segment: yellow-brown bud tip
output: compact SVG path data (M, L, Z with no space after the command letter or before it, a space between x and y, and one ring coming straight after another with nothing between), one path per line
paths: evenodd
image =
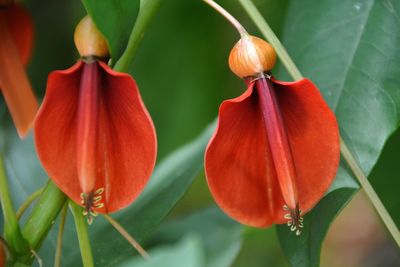
M92 20L89 16L85 16L79 23L75 29L74 38L75 45L79 53L83 57L94 56L99 58L103 58L109 55L108 47L105 39L95 25Z
M254 76L263 72L271 70L274 66L276 61L276 54L274 48L267 42L257 37L251 36L243 36L235 45L231 51L229 57L229 66L232 71L238 76L242 78Z

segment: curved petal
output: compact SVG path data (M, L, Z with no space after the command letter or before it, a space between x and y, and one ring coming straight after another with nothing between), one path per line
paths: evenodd
M143 189L149 178L155 165L157 144L154 127L150 117L142 101L135 81L127 74L114 72L105 64L99 62L100 78L98 112L97 116L98 122L97 136L92 136L96 141L96 156L92 159L96 165L95 190L105 188L101 199L105 207L94 210L100 212L111 212L116 211L130 204L139 194ZM53 72L49 77L46 95L35 124L35 141L38 153L44 167L50 176L65 194L76 202L80 204L82 190L79 183L77 167L78 113L79 94L82 75L82 63L80 62L69 70Z
M155 128L148 112L142 100L136 83L130 75L113 71L105 63L99 63L105 72L103 79L102 102L100 108L98 162L100 161L98 177L98 187L104 186L105 190L106 207L108 212L116 211L128 205L141 193L150 177L155 165L157 150L157 144Z
M274 80L274 83L281 112L285 123L295 165L299 205L301 210L305 213L315 206L329 188L335 177L338 167L340 155L339 131L337 122L333 112L330 109L313 83L307 79L304 79L296 82L282 82Z
M6 8L1 12L5 12L7 22L9 31L14 41L15 46L19 52L23 64L27 64L30 57L32 51L33 37L33 26L32 19L28 12L22 7L18 5L13 5Z
M250 84L248 90L241 96L235 99L224 101L220 108L218 126L207 148L205 156L205 168L207 179L211 192L219 206L229 215L242 223L253 226L262 227L268 226L276 222L279 216L283 217L283 202L268 144L267 136L261 111L259 107L257 93L253 89L253 84Z
M77 161L76 156L77 140L76 136L77 128L77 114L79 95L80 82L83 63L80 61L72 67L63 71L53 71L48 77L46 93L44 99L36 117L34 129L34 134L36 149L41 162L48 175L65 194L78 203L80 203L80 195L81 191L77 174Z

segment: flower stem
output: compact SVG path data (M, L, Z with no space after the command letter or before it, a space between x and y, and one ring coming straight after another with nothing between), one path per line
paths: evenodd
M161 3L161 0L140 0L140 9L134 26L130 35L128 43L126 48L123 54L114 66L114 70L121 72L128 72L130 68L137 50L146 30L159 7Z
M61 212L61 216L59 226L57 238L56 252L55 256L54 267L61 267L61 262L62 248L63 236L65 225L66 220L68 212L68 202L66 202Z
M45 188L40 188L29 196L28 197L22 204L18 210L16 214L17 219L19 220L22 216L24 213L28 208L42 193L44 189Z
M85 218L83 215L83 209L72 201L69 201L72 214L73 214L74 219L79 242L79 243L81 254L83 265L85 267L94 267L94 264L92 252L90 241L88 233L88 226Z
M249 35L245 29L236 18L235 18L221 6L212 0L202 0L213 8L230 22L237 30L240 33L241 37Z
M301 73L295 64L278 38L274 33L266 21L251 0L238 0L243 7L264 36L271 44L275 49L278 56L281 60L287 70L290 74L294 80L299 80L303 78Z
M13 207L11 198L7 179L6 174L3 163L2 157L0 155L0 197L1 205L4 217L4 235L11 253L14 256L22 255L26 254L30 251L28 242L23 236Z
M394 239L399 247L400 245L400 233L393 220L371 185L368 180L357 161L355 159L342 138L340 138L341 146L341 153L346 162L361 185L374 207L375 208ZM251 0L238 0L264 36L271 44L275 48L278 55L287 70L294 80L298 80L303 78L301 73L288 54L286 50Z
M378 196L360 167L350 151L341 137L341 153L350 168L354 174L357 178L363 189L366 194L375 208L377 212L386 226L396 243L400 248L400 234L399 230L388 212Z
M66 197L50 179L46 185L38 201L34 207L25 224L22 231L25 237L28 241L32 249L36 251L38 250L43 240L44 240L52 226L54 221L58 215L66 201Z
M102 214L105 219L125 238L138 252L143 258L147 260L151 258L150 257L149 255L133 237L124 229L122 225L120 225L117 221L107 214Z

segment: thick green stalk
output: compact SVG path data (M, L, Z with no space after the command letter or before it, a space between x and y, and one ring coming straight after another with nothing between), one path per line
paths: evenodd
M38 201L34 207L25 224L23 228L23 234L28 241L32 249L36 251L38 250L42 242L45 238L48 232L51 228L55 219L58 215L67 199L66 197L50 179L46 185Z
M393 220L366 177L360 166L350 151L342 138L340 139L341 147L341 154L352 171L354 175L358 180L374 207L396 242L400 247L400 233ZM256 7L251 0L238 0L264 36L271 44L275 49L279 57L287 70L294 80L298 80L303 78L301 73L289 55L286 50Z
M135 54L144 35L145 30L147 29L151 21L159 7L161 3L161 0L140 0L140 8L139 13L137 17L135 25L130 35L127 47L121 57L116 63L114 67L115 70L121 72L128 72L130 68L134 58Z
M3 163L2 157L0 155L0 199L3 213L4 217L4 236L11 253L13 256L17 256L26 254L30 251L28 242L23 236L16 215L15 211L13 207L11 198L6 174Z
M73 214L74 219L79 242L79 243L81 254L83 265L85 267L94 267L94 264L92 252L90 241L88 233L88 225L86 219L83 215L83 209L72 201L69 201L72 214Z

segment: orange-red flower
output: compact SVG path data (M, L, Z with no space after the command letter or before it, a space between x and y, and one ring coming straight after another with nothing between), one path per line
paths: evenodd
M83 204L89 223L97 212L105 213L117 211L131 203L141 192L149 179L155 164L157 148L155 130L151 119L143 103L136 83L130 75L113 71L103 62L95 57L99 54L82 54L83 59L78 61L72 68L62 71L54 71L49 76L45 98L38 114L35 124L35 141L38 154L43 165L49 175L63 192L74 201ZM93 23L89 21L89 27L93 27Z
M299 235L302 227L302 215L314 207L328 189L334 178L338 167L340 152L338 127L334 114L329 108L313 83L306 79L295 82L283 82L272 79L269 75L260 72L248 78L248 89L239 97L224 101L220 107L218 126L207 148L205 158L205 168L209 186L216 201L225 212L240 222L252 226L263 227L286 222ZM270 70L275 62L275 54L270 56L263 54L266 50L270 51L271 47L255 43L245 49L254 49L255 54L249 56L247 63L257 57L258 52L267 58L258 62L269 66L265 70ZM247 51L241 51L239 58L235 58L238 54L231 54L230 63L235 73L247 73L248 68L235 64Z
M20 137L24 137L32 126L36 112L38 108L38 104L25 73L24 66L27 62L31 53L33 36L33 30L31 18L22 7L15 5L0 8L0 87L6 103L10 112Z

